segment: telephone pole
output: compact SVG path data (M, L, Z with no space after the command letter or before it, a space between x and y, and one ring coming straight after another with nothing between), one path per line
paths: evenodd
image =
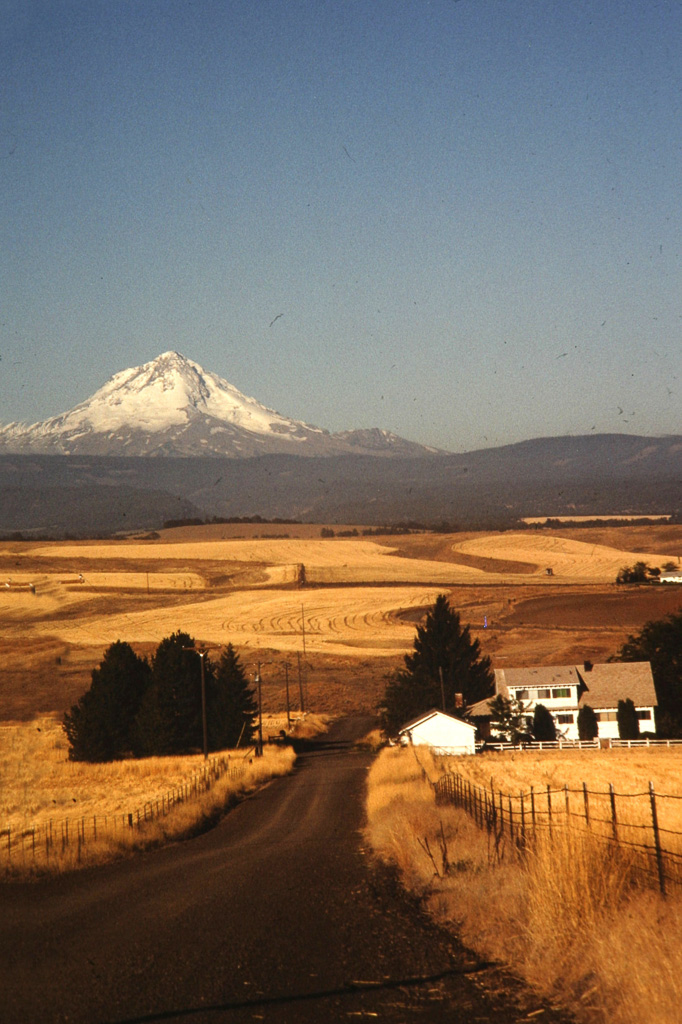
M200 659L201 673L201 696L202 718L203 750L204 759L208 759L208 736L207 723L206 700L205 673L204 663L206 654L211 650L219 648L215 647L204 647L200 648L192 647L186 647L182 650L192 651L198 654Z
M284 662L285 674L286 696L287 727L289 730L291 727L290 705L289 682L289 675L288 675L290 664L287 660Z

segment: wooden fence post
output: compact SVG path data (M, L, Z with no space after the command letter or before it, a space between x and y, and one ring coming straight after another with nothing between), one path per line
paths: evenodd
M565 783L564 788L565 794L566 816L566 822L567 828L570 828L570 813L569 794L569 790L568 785L569 784Z
M618 842L618 831L616 809L615 794L613 784L610 782L609 787L612 821L612 826L613 838L615 842Z
M549 782L547 785L547 792L548 814L548 828L550 836L552 831L552 811L551 790Z
M664 897L666 894L666 888L663 859L658 822L657 813L656 801L653 782L649 781L649 790L654 838L660 892Z
M589 809L588 789L585 782L583 781L582 785L583 791L584 803L584 807L586 826L589 830L590 826Z

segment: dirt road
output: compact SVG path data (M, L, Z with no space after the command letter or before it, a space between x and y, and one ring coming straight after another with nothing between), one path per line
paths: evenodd
M6 1024L126 1024L189 1020L195 1024L238 1021L313 1022L377 1019L389 1022L514 1022L530 1019L556 1023L565 1019L548 1008L529 1019L542 1005L497 969L481 963L434 927L400 891L386 872L374 868L362 845L362 796L370 755L354 752L349 744L367 725L357 718L338 723L323 746L302 756L294 776L277 780L237 807L213 831L193 840L120 863L49 881L0 887L0 1019Z

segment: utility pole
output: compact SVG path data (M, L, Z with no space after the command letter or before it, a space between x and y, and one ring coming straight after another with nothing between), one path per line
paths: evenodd
M201 647L203 648L190 647L186 647L182 650L192 651L198 654L200 659L201 673L201 696L202 718L203 749L204 759L208 759L208 740L207 721L206 702L205 671L204 662L206 654L211 650L217 648Z
M258 661L257 666L256 676L258 699L259 721L259 726L258 731L259 735L258 750L258 756L263 757L263 735L262 712L262 700L261 677L261 665L269 665L273 663L271 661L265 662Z
M287 727L289 730L291 727L290 705L289 682L288 672L290 665L288 661L284 661L285 674L286 696Z
M297 652L298 670L299 691L300 699L300 710L302 714L304 711L304 701L302 680L301 657L300 652Z
M302 603L301 607L302 613L302 643L303 655L304 661L306 656L306 650L305 627L305 618L304 607Z

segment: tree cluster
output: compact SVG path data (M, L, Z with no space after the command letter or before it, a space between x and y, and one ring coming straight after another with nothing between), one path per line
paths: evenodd
M656 567L652 567L643 561L637 561L633 566L620 568L616 578L616 584L629 584L650 582L660 576L661 572L660 568Z
M93 670L90 688L65 715L63 727L68 739L70 760L101 762L135 756L174 755L203 749L201 682L201 662L192 637L185 632L177 632L162 640L151 660L139 657L127 642L117 641L108 648L99 666ZM230 643L215 664L204 654L205 693L208 731L208 748L213 751L236 746L240 739L247 744L252 739L257 707L254 690L249 685L237 654Z
M630 636L612 660L617 661L650 661L658 702L657 719L657 733L664 737L674 737L682 735L682 611L668 615L664 619L647 622L638 634Z
M383 699L379 709L384 731L389 736L394 735L403 724L434 707L450 713L463 714L467 707L490 696L493 691L493 675L488 656L481 656L479 640L472 640L468 626L462 626L459 614L450 608L446 595L439 595L432 609L428 612L424 624L417 628L413 651L404 657L405 667L389 675Z

